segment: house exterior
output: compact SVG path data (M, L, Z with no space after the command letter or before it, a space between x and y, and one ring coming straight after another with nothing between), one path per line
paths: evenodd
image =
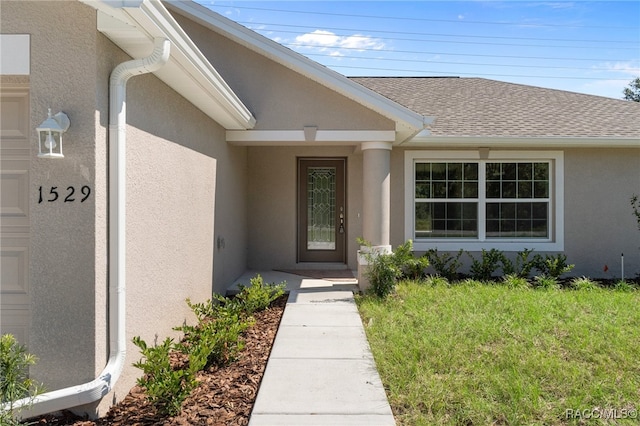
M2 263L1 331L14 333L40 360L30 373L52 391L34 406L31 415L70 407L97 417L128 393L140 372L130 365L139 359L131 340L136 334L148 341L174 335L173 326L193 319L184 300L204 301L214 292L223 293L245 270L297 269L316 265L357 270L358 236L384 251L411 238L417 251L496 248L512 253L529 247L537 252L565 252L577 275L602 276L604 264L614 271L625 252L627 277L640 273L640 235L628 201L633 193L640 193L640 104L473 78L346 78L191 1L128 0L119 2L86 0L59 2L1 1ZM37 157L37 129L49 109L66 112L72 125L64 135L64 159Z

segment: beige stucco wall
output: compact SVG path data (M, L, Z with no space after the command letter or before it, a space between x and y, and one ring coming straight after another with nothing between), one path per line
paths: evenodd
M167 336L180 337L172 328L186 321L191 322L193 317L185 302L186 298L199 302L209 299L213 291L221 293L246 267L246 148L228 146L224 138L224 129L151 74L131 78L127 85L127 282L127 355L126 367L113 394L118 401L129 392L140 372L130 364L140 359L138 349L130 342L134 336L140 336L149 343ZM106 76L118 63L130 59L104 37L100 36L102 67L99 72ZM97 352L104 355L96 364L100 369L106 364L108 346L106 339L96 339ZM112 402L112 396L107 396L97 408L97 414L103 414ZM108 100L106 79L99 91L99 101ZM100 126L108 126L107 115L102 114ZM224 238L224 242L219 249L215 241ZM102 330L106 324L96 323L97 329Z
M310 147L306 148L266 147L251 147L248 156L249 193L248 191L249 257L248 265L251 269L296 268L297 158L328 157L347 158L347 230L346 241L348 266L352 269L356 269L356 238L362 236L362 153L354 152L354 147Z
M620 277L620 254L625 253L625 275L630 278L640 273L640 231L633 215L629 200L633 193L640 194L640 148L635 149L579 149L565 151L565 251L571 262L576 264L576 268L573 272L577 275ZM604 265L608 265L609 273L603 273Z
M109 75L114 66L130 58L96 30L96 10L76 2L2 2L1 32L31 34L31 130L46 117L46 107L67 112L72 124L64 139L64 160L37 159L35 135L33 139L30 202L33 216L30 265L33 318L29 350L40 358L32 373L35 379L43 381L48 391L92 381L105 366L108 355L107 301L108 297L108 172L107 154ZM152 75L133 77L127 86L127 337L128 345L124 371L113 394L85 409L92 415L103 414L110 403L126 396L140 372L130 365L139 359L138 350L131 342L132 336L139 335L151 342L177 333L171 329L192 316L184 300L204 301L215 291L221 292L246 268L247 238L246 224L247 148L228 146L224 140L224 129ZM83 203L38 203L38 186L57 186L62 195L68 186L91 188L91 197ZM219 250L214 243L219 236L225 240Z
M255 130L299 130L308 125L315 125L320 130L348 130L352 129L381 130L395 130L395 125L392 121L333 91L273 61L219 35L177 14L176 19L225 80L257 119Z
M564 189L565 197L564 202L565 252L569 263L575 264L575 268L570 275L580 276L620 278L620 254L625 253L625 277L633 277L640 273L640 231L633 215L629 200L632 194L640 194L640 149L564 149ZM392 151L391 162L391 242L394 247L405 241L404 226L404 149L397 148ZM608 273L603 272L604 264L610 268ZM463 260L468 264L470 259L464 255Z
M0 25L2 33L31 34L31 72L30 76L32 145L30 191L29 195L31 216L30 271L32 314L29 348L40 360L31 371L35 378L44 380L48 390L92 380L95 376L95 288L105 286L104 266L95 261L105 255L95 250L106 245L104 227L96 223L96 205L104 204L105 191L96 186L96 175L104 174L104 166L96 163L95 127L96 51L95 11L76 2L3 2ZM61 160L37 159L37 148L34 129L46 118L48 106L55 112L65 110L71 121L71 127L64 137L65 158ZM92 197L85 202L63 203L62 199L67 195L67 187L74 186L78 192L84 184L92 189ZM55 185L62 197L56 202L38 203L38 189L41 185L47 193Z

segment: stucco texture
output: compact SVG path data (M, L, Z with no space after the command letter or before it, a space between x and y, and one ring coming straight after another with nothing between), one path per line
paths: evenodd
M249 185L248 200L249 252L248 265L250 269L296 268L297 236L296 232L297 216L297 158L327 157L346 158L347 170L346 182L347 190L346 240L347 262L350 269L356 269L356 251L359 247L356 243L356 238L362 236L362 153L354 153L354 147L309 147L303 148L269 147L249 147L248 164Z
M193 322L193 317L184 299L200 302L210 298L213 292L223 292L230 283L246 269L246 221L245 217L246 169L246 148L228 146L224 139L224 129L151 74L131 78L127 86L127 300L127 366L114 391L115 400L124 398L141 372L129 365L139 359L138 349L130 342L135 335L149 342L169 336L179 336L172 328L185 322ZM129 59L107 41L104 52L120 61ZM107 396L98 408L98 413L108 408L111 401ZM97 340L96 345L106 354L106 341ZM216 243L218 237L226 243L218 249Z
M95 200L105 196L104 189L95 187L95 176L103 166L96 165L95 138L96 44L95 11L76 2L3 2L0 25L3 33L30 34L31 46L30 92L32 144L30 191L29 197L31 214L30 272L32 313L29 348L40 360L31 370L33 378L44 381L48 390L92 380L95 376L95 287L105 284L106 276L96 283L96 244L105 244L103 233L96 229ZM64 136L65 159L59 161L36 158L37 149L34 129L46 118L48 106L55 113L62 110L68 115L72 125ZM85 202L63 202L71 185L78 191L84 184L92 189L92 196ZM40 185L49 200L51 188L56 187L60 195L57 202L37 202ZM72 364L72 369L60 368Z
M32 326L29 350L40 359L31 371L34 379L42 381L49 391L92 381L104 367L108 357L108 148L109 74L116 65L130 58L96 30L96 10L78 2L2 2L2 33L31 34L31 130L45 119L47 107L67 112L72 124L64 139L64 160L37 159L33 137L30 200L32 214L30 271L32 288ZM93 406L80 408L92 415L102 415L109 405L125 396L141 372L131 366L140 356L130 339L137 334L150 342L177 334L171 328L192 319L185 298L198 302L210 298L212 291L221 292L245 270L247 246L246 218L247 148L227 146L223 128L150 74L131 78L127 88L127 338L128 344L124 370L114 392ZM58 187L62 199L69 185L78 190L86 184L92 191L87 201L38 203L38 188ZM219 250L215 240L225 239Z
M395 130L395 123L373 111L269 59L177 14L176 19L224 79L258 120L254 130L300 130L305 126L317 126L319 130Z
M631 195L640 193L640 148L634 149L597 149L565 150L565 249L569 262L577 264L573 274L599 277L620 278L621 270L621 253L625 258L625 276L633 277L640 273L640 230L631 209L630 201ZM608 273L603 270L606 264L609 269Z

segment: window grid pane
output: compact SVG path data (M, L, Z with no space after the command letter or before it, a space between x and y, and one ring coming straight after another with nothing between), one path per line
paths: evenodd
M486 204L486 238L548 238L548 202L512 202L496 203L492 202Z
M486 164L486 195L488 199L518 199L549 198L549 163L545 162L511 162L507 163L491 162Z
M550 192L550 162L490 161L481 161L475 162L427 162L415 163L415 237L445 239L455 238L520 239L533 239L550 238L549 200ZM482 208L485 214L485 230L481 236L478 232L478 208ZM479 199L478 184L484 185L486 199ZM483 167L485 182L479 182L479 167Z
M417 238L475 238L478 236L477 225L477 203L473 202L445 202L416 202L415 207L415 233Z
M453 199L478 198L478 163L415 163L415 199Z

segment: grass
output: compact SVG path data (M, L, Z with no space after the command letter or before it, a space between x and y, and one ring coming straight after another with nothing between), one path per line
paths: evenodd
M585 419L569 418L566 410L587 410L584 415L591 415L591 410L616 409L619 418L623 412L632 417L640 405L640 291L625 292L599 288L540 291L518 286L486 284L468 280L457 285L440 282L402 282L395 293L385 299L365 295L357 299L371 348L398 424L405 425L531 425L584 424ZM616 419L613 423L591 418L586 424L637 424L638 419Z

